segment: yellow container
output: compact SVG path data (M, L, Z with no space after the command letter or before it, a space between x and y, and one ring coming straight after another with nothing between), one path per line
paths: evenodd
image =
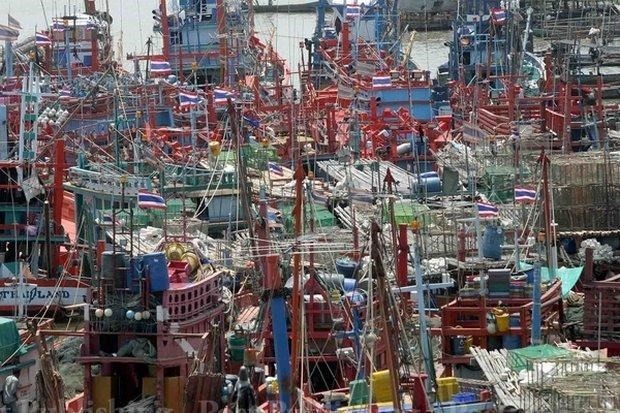
M438 390L437 397L440 402L446 402L452 400L454 394L459 393L459 386L456 377L446 377L437 379Z
M219 141L212 141L208 143L209 149L212 155L216 157L219 156L219 155L221 151L221 145Z
M142 396L144 397L151 396L155 396L157 392L156 389L156 378L154 377L143 377L142 380Z
M509 314L505 313L501 313L503 314L496 314L495 317L497 329L498 332L505 332L509 331L509 318L510 320Z
M384 371L379 371L372 374L372 382L373 398L375 402L379 403L388 402L392 402L391 376L391 372L388 370L382 370Z
M115 385L115 379L110 376L96 376L92 378L92 391L93 411L110 413L114 410L112 401L115 396L113 393Z
M165 377L164 380L164 407L172 413L183 413L183 397L185 386L185 379L182 377Z

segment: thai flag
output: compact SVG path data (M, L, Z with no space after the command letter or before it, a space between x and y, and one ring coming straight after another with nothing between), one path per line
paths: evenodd
M149 192L141 189L138 193L138 207L144 209L166 209L166 204L164 198L157 194Z
M389 76L374 76L376 77L372 77L372 87L375 88L390 87L392 86L391 77Z
M167 74L171 72L171 67L169 62L165 61L151 61L151 65L150 69L151 73L160 74Z
M217 103L227 103L227 101L229 97L234 101L234 94L231 92L221 89L215 89L214 92L214 102Z
M54 21L51 28L52 28L53 31L63 31L67 28L66 27L62 21Z
M270 172L272 172L277 175L282 176L283 174L283 169L281 166L274 162L268 162L268 168Z
M0 25L0 40L13 41L17 40L17 39L19 35L19 31L16 29L8 26Z
M479 217L497 217L499 214L499 209L495 206L493 204L487 203L478 202L476 204L478 212Z
M198 94L187 92L180 91L179 94L179 98L180 106L183 107L188 106L195 105L199 104L202 100Z
M50 37L47 36L47 35L40 33L36 33L36 45L51 45L52 43Z
M361 7L358 5L346 5L345 8L345 18L348 19L354 19L360 16L361 12Z
M8 17L8 26L12 28L20 30L23 29L20 22L9 14Z
M501 25L505 23L507 19L506 11L504 9L498 8L494 8L492 9L491 10L492 19L494 23L494 24Z
M537 196L536 190L527 189L527 188L516 187L514 190L514 197L515 201L523 203L532 202L536 201L536 194Z

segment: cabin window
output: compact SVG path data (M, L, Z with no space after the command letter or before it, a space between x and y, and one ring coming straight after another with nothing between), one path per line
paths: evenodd
M180 31L172 31L171 29L170 34L170 41L172 45L180 45L183 43L182 38L182 32Z

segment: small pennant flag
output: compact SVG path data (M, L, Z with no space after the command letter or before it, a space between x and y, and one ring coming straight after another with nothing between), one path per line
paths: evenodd
M13 17L9 14L8 17L8 26L15 29L19 29L19 30L23 29L19 21Z
M166 204L164 198L157 194L142 190L138 192L138 207L144 209L166 209Z
M221 89L215 89L214 92L214 102L220 104L227 103L228 98L231 98L234 102L234 95L232 92Z
M372 77L372 87L375 88L390 87L392 86L391 77L389 76L374 76L376 77Z
M479 217L497 217L499 214L499 210L495 205L488 203L477 202L476 204L478 212Z
M184 107L199 104L202 100L198 94L195 94L190 92L186 92L180 91L179 94L179 103L181 107Z
M492 9L491 10L491 14L493 23L497 25L502 25L506 23L507 17L506 12L504 9L498 8L494 8Z
M514 198L516 202L524 203L537 201L536 200L536 190L529 189L525 188L515 188L514 191Z
M277 175L282 176L283 174L283 169L281 166L274 162L268 162L268 167L270 172L272 172Z
M151 61L151 65L150 69L151 73L158 74L167 74L171 72L171 67L169 62L165 61Z
M36 44L39 45L51 45L52 43L51 39L47 35L40 33L36 33Z

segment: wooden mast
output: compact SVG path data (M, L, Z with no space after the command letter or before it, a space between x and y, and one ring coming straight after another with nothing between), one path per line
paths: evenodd
M301 256L299 251L296 251L293 256L293 280L292 303L292 317L291 328L292 332L291 343L291 385L292 405L294 406L296 402L296 393L295 389L297 382L297 377L299 360L299 332L300 316L299 312L302 292L300 284L301 272ZM297 243L302 232L303 187L303 182L305 175L301 162L297 162L297 167L294 174L296 199L293 214L295 222L294 227L294 234Z
M373 220L371 226L371 237L372 243L371 254L373 269L377 282L377 290L381 317L383 324L383 333L386 346L386 351L387 367L390 372L391 385L391 389L394 406L394 412L399 413L402 411L399 394L400 380L400 370L398 361L397 350L394 340L397 336L394 316L390 312L390 308L387 295L389 286L386 282L386 275L380 249L380 242L379 238L380 228L379 224ZM391 322L388 321L391 317Z
M546 247L547 265L549 269L549 274L551 279L555 278L557 266L556 245L555 223L553 221L553 216L551 198L551 193L549 179L549 170L550 160L545 153L543 149L538 161L542 164L543 186L543 204L545 224L545 237Z

